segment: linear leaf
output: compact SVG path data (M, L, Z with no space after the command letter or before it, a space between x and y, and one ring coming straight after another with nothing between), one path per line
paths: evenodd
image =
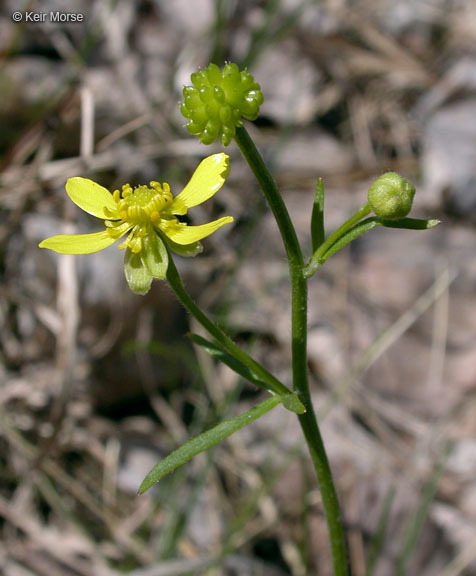
M201 346L214 358L222 362L243 378L264 390L270 392L269 386L257 377L251 369L243 363L222 349L219 345L209 341L197 334L191 333L187 335L194 343ZM281 395L283 406L288 410L297 414L302 414L307 411L295 392L288 394Z
M360 222L359 222L352 227L331 246L329 248L323 256L321 263L323 262L333 254L341 249L346 245L361 235L371 230L382 223L376 217L370 217Z
M430 229L438 225L442 221L435 219L423 219L405 218L394 220L389 220L379 219L380 224L386 227L395 228L405 229L420 230L425 230Z
M311 217L311 227L312 249L313 253L321 246L325 239L324 220L324 191L322 178L317 179L315 195Z
M303 271L305 277L310 278L327 259L330 256L342 248L347 244L359 236L381 224L381 222L375 217L371 217L356 223L333 243L327 249L317 260L314 255L311 259Z
M185 443L162 460L150 471L143 481L137 493L142 494L167 474L188 461L198 454L210 448L239 430L262 416L282 401L282 397L278 396L272 396L249 410L233 418L223 421L213 428L193 438Z
M241 376L246 380L254 384L264 390L269 391L269 386L259 379L250 368L221 348L219 345L207 340L199 335L197 334L191 333L187 335L192 341L194 343L204 348L213 358L222 362L235 372Z

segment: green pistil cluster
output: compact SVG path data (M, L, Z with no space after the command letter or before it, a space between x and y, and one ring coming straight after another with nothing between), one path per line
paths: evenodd
M240 71L237 65L233 63L227 63L221 72L216 64L211 64L206 68L192 74L191 79L193 86L185 86L183 90L184 101L181 105L181 111L184 117L188 119L186 127L189 133L198 137L203 144L211 144L218 136L222 146L227 146L235 135L236 127L242 126L242 117L250 121L256 120L263 97L259 85L247 70Z

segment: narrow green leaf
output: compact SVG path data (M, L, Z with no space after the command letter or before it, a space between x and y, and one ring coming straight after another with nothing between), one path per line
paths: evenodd
M269 392L269 386L257 377L251 369L243 363L222 349L219 345L209 341L199 335L192 333L188 334L188 336L192 341L194 343L202 347L215 359L220 361L229 367L229 368L249 382L254 384L264 390Z
M303 274L305 278L310 278L327 258L327 254L333 246L339 242L352 230L357 226L361 225L368 220L360 222L360 221L371 213L371 208L368 202L366 202L347 220L326 238L320 246L313 254L307 265L303 270ZM352 238L346 242L342 243L341 247L351 240ZM341 248L337 248L336 251Z
M375 217L370 217L357 223L348 230L333 243L317 261L311 259L308 265L304 269L304 274L306 278L311 277L324 262L332 255L341 249L346 245L361 235L369 231L379 225L381 225L381 221Z
M423 219L405 218L401 218L403 219L391 220L378 219L380 224L386 227L395 228L405 229L420 230L425 230L430 229L436 226L442 222L436 219Z
M352 241L363 234L371 230L382 223L376 217L370 217L360 222L359 222L352 227L331 246L322 257L321 264L331 256Z
M346 245L361 235L380 225L391 228L422 230L431 229L441 222L435 219L425 220L421 219L405 218L394 220L384 220L374 216L357 223L348 230L329 247L317 262L311 261L304 270L305 277L311 277L317 269L332 255L341 249Z
M194 343L202 347L215 359L220 361L226 365L236 373L249 382L268 392L271 391L268 385L258 378L250 368L222 349L219 345L209 341L199 335L189 332L188 336ZM288 410L297 414L302 414L307 411L295 392L288 394L281 395L283 406Z
M185 443L158 463L149 473L141 484L138 493L142 494L158 481L164 476L191 459L198 454L210 448L239 430L262 416L281 402L282 397L276 396L272 396L256 406L245 412L233 418L224 421L213 428L199 435Z
M311 227L312 249L313 254L318 249L325 240L324 219L324 191L322 177L317 180L312 213L311 218Z

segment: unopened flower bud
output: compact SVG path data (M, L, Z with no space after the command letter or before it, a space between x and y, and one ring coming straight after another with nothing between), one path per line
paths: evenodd
M259 84L255 82L253 77L245 70L240 71L237 65L233 63L227 63L221 72L216 64L211 64L207 67L191 75L192 86L185 86L183 90L184 100L181 105L181 111L184 117L188 119L186 126L188 132L198 137L203 144L211 144L218 136L222 145L227 146L235 135L236 127L242 126L242 118L252 121L256 119L263 99Z
M415 192L415 187L408 181L395 172L387 172L378 177L371 185L368 191L368 201L373 211L378 218L392 220L404 218L410 212Z

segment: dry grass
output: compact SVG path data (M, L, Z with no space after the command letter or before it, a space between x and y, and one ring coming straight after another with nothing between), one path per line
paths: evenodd
M0 217L0 571L7 576L108 576L121 573L143 576L195 575L330 575L326 536L320 501L295 421L279 409L167 479L144 497L134 495L148 468L185 438L212 425L222 414L245 409L255 400L254 390L185 342L188 320L165 286L156 285L146 299L128 295L115 249L89 257L53 257L37 248L38 241L56 231L93 230L94 223L67 202L62 186L69 176L86 175L108 186L162 178L179 188L191 173L198 159L218 147L206 148L186 136L176 103L191 71L211 59L247 62L266 95L260 122L249 128L272 164L304 246L309 249L308 220L316 176L325 177L327 225L330 230L364 200L367 185L381 170L399 170L417 182L416 215L443 218L443 225L428 233L378 230L335 257L310 284L309 366L314 394L344 510L354 576L371 575L370 550L376 550L375 576L451 576L476 574L476 400L476 286L475 180L474 63L476 12L471 2L391 3L383 0L352 3L298 1L238 2L203 0L193 2L116 2L82 0L73 10L84 13L88 25L13 24L11 1L0 9L1 50ZM235 215L234 231L211 238L199 259L178 262L193 295L279 376L289 381L289 285L277 230L236 150L230 145L232 172L212 211ZM387 521L376 531L390 493ZM56 4L51 0L40 5L45 12Z

